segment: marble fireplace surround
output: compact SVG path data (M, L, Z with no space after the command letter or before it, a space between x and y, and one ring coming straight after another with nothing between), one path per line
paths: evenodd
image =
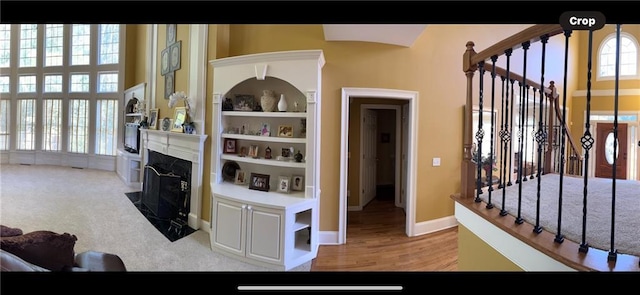
M176 132L162 131L147 129L141 129L141 143L144 151L143 156L143 167L147 164L149 157L149 150L157 152L161 154L171 156L191 162L191 184L190 207L188 218L188 225L192 228L198 230L200 226L203 178L204 144L208 135L178 133Z

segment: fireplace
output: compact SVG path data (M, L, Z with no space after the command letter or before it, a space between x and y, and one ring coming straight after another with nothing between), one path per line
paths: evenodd
M174 198L166 196L157 198L157 204L150 200L148 204L162 215L171 215L166 212L174 206L179 208L174 212L178 212L182 209L189 227L198 230L200 226L203 170L203 159L204 145L207 135L188 134L145 129L141 129L141 136L144 168L143 195L146 186L160 185L161 194L165 189L161 186L177 182L177 178L171 177L164 179L147 180L147 167L153 167L159 175L176 175L180 177L180 186L176 189L183 193Z
M161 154L150 150L149 154L150 158L145 168L141 203L148 210L157 218L167 220L174 220L186 223L188 214L190 209L188 194L190 190L191 168L191 163L188 161Z

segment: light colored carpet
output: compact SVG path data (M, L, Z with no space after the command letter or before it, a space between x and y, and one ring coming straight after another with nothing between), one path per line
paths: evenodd
M616 180L615 218L614 222L615 226L614 245L611 244L612 188L613 180L604 178L589 178L587 188L588 195L587 202L586 243L595 248L608 251L613 247L619 253L640 256L640 218L638 218L640 210L640 181L628 180ZM578 243L582 242L583 198L584 178L564 175L562 189L561 233L565 238ZM548 174L541 177L540 198L540 225L547 231L557 234L558 230L559 193L560 181L559 174ZM536 215L536 206L538 178L522 182L521 217L527 222L535 225ZM507 210L510 215L517 216L519 184L514 184L506 188L505 201ZM502 199L503 189L492 191L492 202L498 211L502 208ZM485 202L489 199L486 189L480 198Z
M210 247L209 233L200 230L172 243L143 216L123 193L137 190L125 185L114 172L42 165L35 166L3 164L0 167L0 224L21 229L25 232L40 230L47 230L60 233L66 232L75 235L78 239L74 248L76 253L91 250L113 253L121 257L129 271L272 271L274 270L250 264L213 252ZM310 271L311 261L292 269L292 271Z

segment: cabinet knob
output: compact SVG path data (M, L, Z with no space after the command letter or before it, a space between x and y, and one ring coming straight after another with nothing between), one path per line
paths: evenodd
M252 209L252 207L251 206L247 206L247 210L251 211Z
M242 209L246 209L247 207L247 205L242 205L241 207Z

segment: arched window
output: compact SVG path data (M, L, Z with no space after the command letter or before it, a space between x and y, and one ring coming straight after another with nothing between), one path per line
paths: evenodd
M620 77L634 77L638 76L638 44L634 37L627 33L620 33L620 59L619 61L620 67L619 71ZM611 79L615 78L616 45L616 34L614 33L605 38L601 44L599 51L599 57L598 78Z

